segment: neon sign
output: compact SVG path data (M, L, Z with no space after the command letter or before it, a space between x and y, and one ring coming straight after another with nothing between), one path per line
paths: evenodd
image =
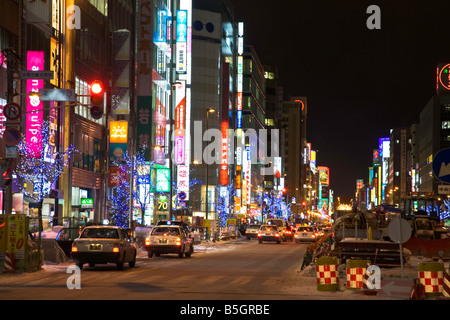
M26 125L26 142L30 149L30 157L40 158L42 145L41 129L43 121L43 104L37 96L28 96L26 108L27 108ZM27 70L36 71L40 71L44 69L44 51L27 51ZM41 88L44 88L44 80L40 79L27 79L27 92L38 93Z

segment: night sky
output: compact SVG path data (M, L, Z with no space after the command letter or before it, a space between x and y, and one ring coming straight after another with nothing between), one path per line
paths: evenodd
M307 140L312 143L312 148L318 151L317 157L318 165L329 166L331 187L336 195L345 200L353 196L356 188L356 179L368 180L368 167L371 166L373 149L378 148L378 138L388 136L390 128L410 125L419 119L419 113L435 93L436 69L438 63L450 61L450 1L386 0L298 0L294 1L240 0L231 0L234 6L236 19L245 23L245 43L254 47L262 63L278 65L280 75L279 85L283 86L286 100L291 96L306 96L308 100ZM369 30L365 22L372 15L365 12L370 5L377 5L381 10L381 30Z

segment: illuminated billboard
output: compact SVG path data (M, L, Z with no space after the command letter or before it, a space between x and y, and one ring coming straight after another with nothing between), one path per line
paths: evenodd
M26 109L26 142L30 149L30 157L40 158L42 145L41 129L43 121L43 103L38 96L31 96L27 96ZM27 70L36 71L40 71L44 70L44 51L27 51ZM27 79L27 92L38 93L40 89L44 88L44 80L40 79Z
M175 106L175 139L174 148L175 152L174 159L175 164L185 164L185 135L186 123L185 125L186 117L186 88L185 81L178 80L179 84L176 85L175 90L175 97L176 101Z
M437 72L437 84L436 86L437 94L448 93L446 94L450 93L450 63L442 63L438 65Z
M319 173L319 180L320 184L324 184L329 185L330 180L329 177L329 168L327 167L320 166L318 167Z
M127 152L128 130L128 121L111 121L110 124L110 162L119 161L119 162L123 161L123 155Z
M176 73L187 73L187 40L188 36L187 17L187 10L177 10L176 29Z

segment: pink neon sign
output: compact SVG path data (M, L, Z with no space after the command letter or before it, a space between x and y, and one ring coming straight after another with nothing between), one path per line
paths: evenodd
M32 97L28 96L26 108L27 112L26 119L26 142L31 151L30 157L34 157L39 158L42 147L41 129L43 121L43 103L36 97ZM36 71L44 70L44 51L27 51L27 70ZM40 79L27 79L27 92L39 92L39 89L44 88L44 80Z

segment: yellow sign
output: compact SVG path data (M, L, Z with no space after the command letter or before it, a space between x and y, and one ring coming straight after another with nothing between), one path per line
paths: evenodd
M4 253L5 252L6 244L6 215L4 215L0 214L0 253Z
M110 124L110 143L127 143L128 126L128 122L126 121L111 121Z
M26 216L22 214L12 214L7 216L7 222L6 245L6 250L11 253L16 253L25 249L25 243L27 239L26 230Z

